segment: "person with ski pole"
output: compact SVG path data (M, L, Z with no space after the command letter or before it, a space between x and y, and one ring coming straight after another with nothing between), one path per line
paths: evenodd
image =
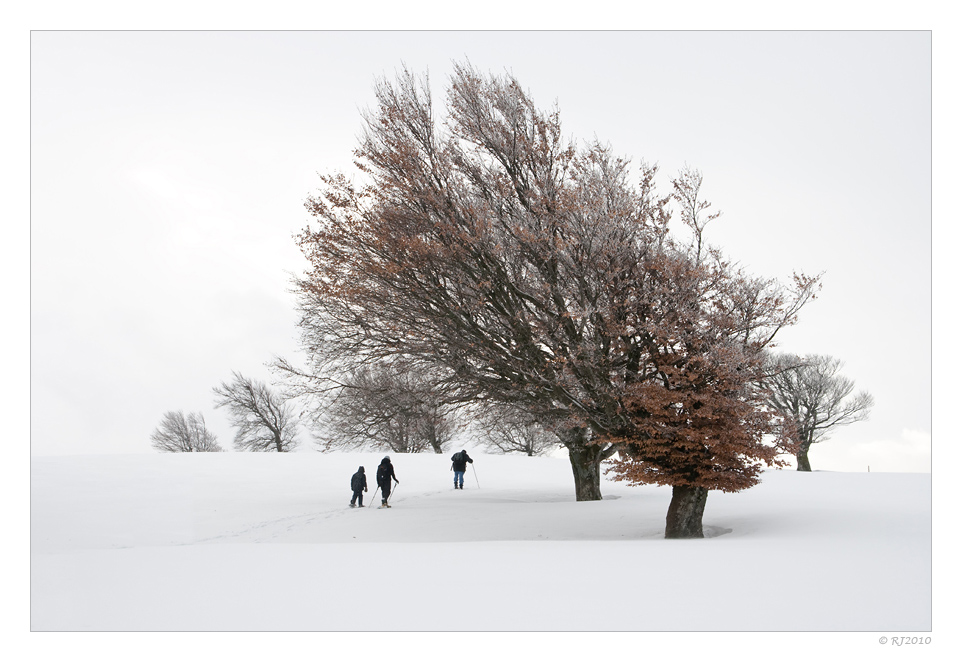
M391 494L391 482L392 478L398 484L399 480L395 477L394 469L389 456L385 456L382 460L377 470L376 477L376 481L382 492L382 501L381 508L390 508L388 501Z
M462 450L452 456L452 469L454 472L454 485L455 489L463 489L464 475L467 463L473 463L473 460L470 458L465 450Z
M358 471L351 477L351 487L353 494L350 504L351 509L355 507L355 502L357 502L359 507L364 507L363 500L363 492L368 491L365 470L363 466L360 466Z

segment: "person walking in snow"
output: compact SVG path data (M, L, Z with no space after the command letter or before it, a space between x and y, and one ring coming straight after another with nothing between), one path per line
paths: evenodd
M351 477L351 487L353 494L350 504L350 507L355 507L355 503L356 501L359 507L364 507L363 500L363 492L368 491L365 470L363 466L360 466L358 471Z
M385 456L378 467L376 475L377 484L382 493L382 508L389 508L388 499L391 493L391 482L392 478L398 484L399 480L395 477L394 469L389 456Z
M462 450L452 456L452 469L454 472L454 485L455 489L463 489L464 472L465 472L467 463L473 463L473 460L470 458L465 450Z

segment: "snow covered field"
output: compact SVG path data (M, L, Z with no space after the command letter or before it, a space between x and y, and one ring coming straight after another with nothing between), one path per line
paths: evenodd
M399 483L390 509L348 509L350 475L364 464L369 476L368 502L378 505L372 477L382 454L289 454L215 453L199 454L36 457L31 462L31 629L35 631L662 631L839 631L920 632L932 629L931 475L768 471L762 484L739 494L710 493L704 520L709 539L680 541L662 539L670 489L603 481L604 501L576 503L567 459L476 455L462 491L452 490L448 456L393 455Z

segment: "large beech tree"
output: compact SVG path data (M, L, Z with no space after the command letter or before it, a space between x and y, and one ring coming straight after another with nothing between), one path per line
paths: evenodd
M674 194L697 241L683 246L668 234L671 198L655 193L656 168L641 162L631 179L628 163L598 143L578 145L563 138L558 110L540 111L513 77L484 75L467 65L456 64L447 91L445 120L435 118L428 81L405 70L395 80L376 83L376 108L366 114L356 160L360 183L342 174L323 175L321 192L305 203L315 220L298 238L310 268L296 283L300 299L302 342L309 360L303 379L321 381L333 368L399 357L439 373L448 402L470 402L479 398L523 408L556 435L569 450L577 500L600 499L600 466L620 448L627 450L621 462L650 461L655 450L685 457L705 454L677 433L685 418L657 428L647 422L660 408L662 393L677 386L668 352L681 352L677 333L687 334L687 354L717 368L731 383L731 388L716 386L737 403L754 375L751 358L784 324L790 324L815 283L799 277L792 291L737 271L701 242L705 205L698 200L699 175L691 170L678 177ZM764 462L775 454L760 443L747 450ZM703 480L704 489L723 488Z

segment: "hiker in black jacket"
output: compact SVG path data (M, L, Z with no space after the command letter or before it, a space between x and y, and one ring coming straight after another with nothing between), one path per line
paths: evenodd
M473 460L470 458L465 450L461 450L461 451L452 456L452 468L454 472L454 485L455 489L463 489L464 473L466 469L466 463L473 463Z
M364 507L363 500L363 493L368 490L364 466L360 466L358 471L351 477L351 487L353 494L350 504L350 507L355 507L355 502L357 502L360 507Z
M392 478L397 484L399 482L394 473L394 469L391 463L389 456L385 456L382 460L377 470L376 477L376 481L382 492L382 508L387 507L389 508L388 499L391 493L391 482Z

